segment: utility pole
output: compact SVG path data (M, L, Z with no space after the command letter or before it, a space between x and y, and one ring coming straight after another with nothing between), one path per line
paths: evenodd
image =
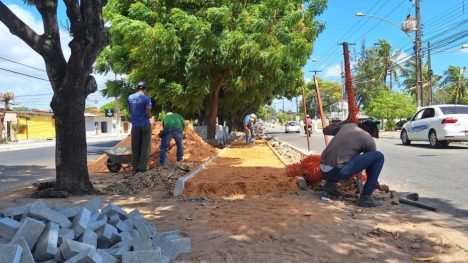
M430 46L430 42L428 42L428 46L427 50L428 50L427 54L428 58L427 57L428 71L428 76L429 80L428 85L429 83L428 92L428 98L429 102L428 105L432 105L433 103L432 86L432 78L433 72L431 66L431 58L430 51L431 53Z
M345 69L345 83L346 91L348 99L348 109L349 107L348 121L352 122L353 123L357 123L357 112L358 110L356 104L354 92L352 85L352 78L350 66L349 47L349 45L356 45L353 43L344 42L339 44L343 46L344 63Z
M120 114L119 97L118 95L116 98L115 96L115 102L114 107L115 105L115 111L116 125L116 132L117 136L120 136L120 121L121 123ZM117 81L117 74L115 74L114 77L115 77L115 81Z
M423 97L424 99L423 90L423 80L422 69L421 46L421 39L422 33L420 11L420 0L415 0L415 4L416 18L417 26L415 44L416 66L416 80L417 102L417 107L421 107L424 106L424 102Z
M320 91L316 74L317 71L313 71L315 72L314 79L315 87L316 91L316 95L319 108L322 125L322 129L324 129L327 125L326 126L325 116L323 110L322 99L321 101ZM328 136L324 134L325 145L329 145L327 144L329 143Z
M302 100L303 104L304 120L305 129L307 142L307 148L309 153L310 151L310 138L309 140L310 133L308 128L307 119L307 112L305 98L305 87L304 89L305 84L305 82L302 86Z

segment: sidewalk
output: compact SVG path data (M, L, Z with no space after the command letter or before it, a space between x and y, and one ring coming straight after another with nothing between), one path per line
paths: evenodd
M0 144L0 152L12 151L19 150L30 149L55 146L55 139L46 140L46 139L41 140L30 140L15 142L10 142L6 144ZM91 135L87 136L87 143L99 142L103 141L116 140L120 140L128 136L128 134L120 134L119 136L115 134L105 134L103 135Z

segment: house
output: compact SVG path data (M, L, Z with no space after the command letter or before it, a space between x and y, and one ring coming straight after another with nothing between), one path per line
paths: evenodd
M107 117L103 114L95 113L85 113L85 122L86 132L87 136L92 135L97 135L115 133L129 133L131 128L131 124L127 121L121 120L119 130L117 130L117 121L115 117Z
M15 112L7 111L4 116L2 132L0 138L5 138L9 141L17 141L16 133L17 121L17 115ZM0 109L1 112L3 110L1 109Z
M52 112L40 111L20 111L15 113L17 121L16 136L17 140L43 139L52 139L56 137L55 130L55 120Z

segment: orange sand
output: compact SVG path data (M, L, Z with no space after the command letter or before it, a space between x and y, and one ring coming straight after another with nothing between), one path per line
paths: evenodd
M201 195L217 196L219 197L239 194L256 195L273 192L290 192L297 191L297 186L294 178L286 177L285 172L285 167L264 142L257 141L256 146L249 148L242 143L236 143L232 147L227 149L203 171L195 177L187 181L185 188L184 195L190 196Z

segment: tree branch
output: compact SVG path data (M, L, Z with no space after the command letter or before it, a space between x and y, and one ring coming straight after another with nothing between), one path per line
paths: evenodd
M83 25L82 17L81 15L80 8L77 1L75 0L63 0L66 6L67 11L66 12L71 24L70 31L73 35L77 33L82 29Z
M38 34L21 20L0 0L0 21L4 23L13 35L15 35L21 39L34 50L38 53L43 56L45 52L45 42L43 36L38 35Z

